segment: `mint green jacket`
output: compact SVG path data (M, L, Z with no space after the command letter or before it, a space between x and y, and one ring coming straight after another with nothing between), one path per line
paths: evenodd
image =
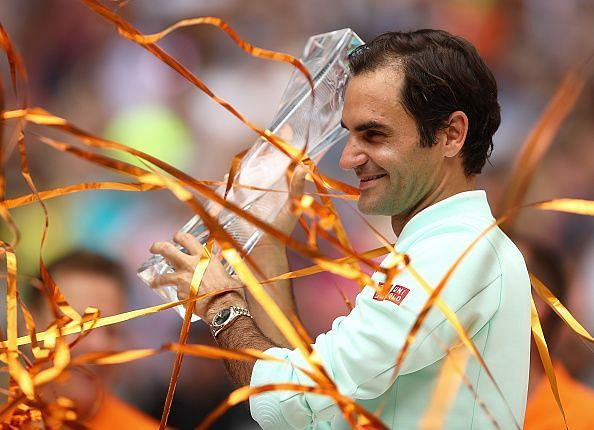
M497 389L475 358L463 359L449 369L449 380L441 373L449 351L463 348L456 332L435 305L429 313L409 351L397 377L393 378L396 359L415 320L428 297L427 293L407 270L395 277L390 294L382 301L368 285L358 294L355 306L349 315L337 318L329 331L317 337L313 346L325 368L341 393L354 399L370 412L382 411L380 417L388 428L400 429L437 428L429 419L436 415L434 392L440 376L449 388L441 407L445 414L440 420L438 429L489 429L498 427L505 430L522 427L527 395L530 343L530 282L523 257L516 247L499 228L495 228L479 241L454 272L440 297L455 313L483 357L499 388ZM419 212L405 226L396 243L396 249L408 255L412 266L435 288L455 260L475 238L494 221L484 191L471 191L455 195ZM250 398L251 414L263 429L350 429L333 400L327 396L283 391L274 391ZM253 370L251 386L285 382L313 385L312 380L290 365L258 360ZM309 367L299 351L272 347L267 353L305 368ZM383 274L375 273L373 279L381 283Z

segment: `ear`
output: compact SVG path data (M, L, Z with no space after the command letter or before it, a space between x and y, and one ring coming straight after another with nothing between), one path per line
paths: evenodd
M444 155L449 158L458 156L464 144L468 130L468 117L463 111L456 111L451 113L447 121L447 125L443 131L444 147Z

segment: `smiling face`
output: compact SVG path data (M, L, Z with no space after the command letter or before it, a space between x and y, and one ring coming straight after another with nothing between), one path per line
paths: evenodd
M420 146L420 140L415 120L406 111L400 102L400 93L403 82L403 75L392 67L384 67L352 78L346 89L342 120L343 126L349 130L350 134L340 160L340 166L344 169L353 169L360 181L360 197L358 203L360 211L367 214L383 215L407 218L430 203L431 198L440 192L443 182L445 167L443 149L443 145L437 144L429 148Z

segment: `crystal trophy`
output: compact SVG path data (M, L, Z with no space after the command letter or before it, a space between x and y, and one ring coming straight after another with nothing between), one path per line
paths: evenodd
M313 100L309 82L299 70L295 69L290 79L271 127L270 131L301 151L307 143L306 153L316 163L331 146L345 137L346 132L340 125L345 85L349 77L348 54L364 42L349 28L313 36L309 39L300 60L304 64L313 80L315 93ZM286 171L292 160L263 138L259 138L245 155L233 181L238 184L283 191L288 191ZM234 186L227 195L227 200L267 222L272 222L289 197L287 192L284 200L275 193ZM234 239L249 253L263 233L256 227L230 211L212 202L207 202L205 208ZM174 270L161 255L153 255L138 269L138 276L149 285L158 276ZM182 227L181 232L189 232L204 244L209 232L199 217L195 216ZM168 286L153 290L166 301L177 301L176 286ZM183 306L177 306L176 310L182 317L185 313ZM220 196L224 194L225 186L220 186L216 191ZM198 316L192 315L192 321L198 320ZM232 267L227 267L228 272L232 274Z

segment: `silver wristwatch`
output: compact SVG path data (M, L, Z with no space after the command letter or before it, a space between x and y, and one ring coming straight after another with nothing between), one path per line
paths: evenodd
M243 316L252 317L247 309L235 306L231 306L221 310L217 313L213 319L210 327L213 335L216 338L219 333L229 327L238 317Z

